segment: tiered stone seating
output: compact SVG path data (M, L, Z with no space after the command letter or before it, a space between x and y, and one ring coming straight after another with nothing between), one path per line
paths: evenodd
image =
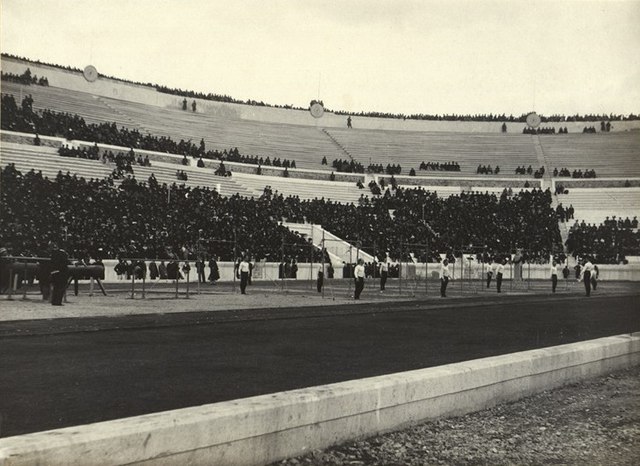
M2 94L13 94L20 105L20 95L32 94L34 101L34 109L39 110L48 108L54 111L76 113L84 117L88 123L116 122L120 126L132 128L158 136L168 136L177 141L181 139L190 140L196 144L203 138L208 149L222 150L237 147L242 155L255 155L264 157L295 160L297 167L320 170L328 170L326 166L321 165L322 156L326 156L328 160L346 157L341 149L316 127L294 125L265 123L254 121L226 118L206 113L197 113L142 104L95 96L85 93L52 87L30 86L3 82Z
M599 224L608 216L627 217L640 216L640 188L620 188L592 189L587 188L583 189L570 189L569 194L557 196L557 199L564 207L573 206L575 210L574 219L580 221L584 220L587 223L592 223Z
M260 196L264 191L264 186L270 186L274 193L277 192L286 196L290 195L294 196L298 196L302 199L324 198L330 200L342 203L357 203L361 195L367 196L371 196L371 192L368 188L362 189L358 188L355 183L339 182L278 177L250 175L237 173L233 175L234 180L251 191L256 196Z
M501 176L513 176L517 166L539 166L531 136L527 135L501 134L447 133L431 133L423 132L333 129L327 130L345 149L352 157L367 167L370 163L379 164L400 164L403 170L402 175L408 175L410 169L415 168L417 176L453 177L475 175L478 165L491 165L493 169L499 164ZM458 162L461 167L461 172L433 171L419 171L419 165L423 162ZM483 177L492 175L477 175Z
M59 156L55 148L39 146L41 147L23 145L10 143L3 141L0 147L0 162L3 167L11 163L15 164L17 169L23 172L27 172L33 169L36 171L41 171L44 176L52 179L61 171L64 173L68 172L87 179L96 178L105 178L109 176L115 167L115 164L106 164L93 160L65 157Z
M31 94L34 100L33 105L35 111L47 109L81 115L87 123L110 123L115 121L120 126L125 126L131 128L139 128L135 122L118 113L103 103L99 98L86 93L53 87L33 86L25 86L17 83L2 81L2 94L12 94L20 106L22 96Z
M111 174L115 167L114 163L105 163L101 161L59 156L56 149L51 147L25 145L6 142L2 142L0 149L0 163L4 166L11 163L15 164L17 169L23 172L32 170L42 171L43 176L54 178L60 170L64 173L68 172L87 179L96 178L106 178ZM154 162L151 167L133 165L134 177L141 182L146 182L153 172L156 179L159 183L184 185L193 187L200 186L218 190L222 195L232 195L237 193L244 196L252 196L253 192L248 190L231 178L216 176L211 169L184 166L165 162ZM177 180L176 170L183 170L187 173L188 181Z
M551 170L555 167L559 169L565 167L572 171L576 169L584 170L589 169L595 170L598 177L640 177L640 132L613 132L611 133L551 135L540 136L540 141Z

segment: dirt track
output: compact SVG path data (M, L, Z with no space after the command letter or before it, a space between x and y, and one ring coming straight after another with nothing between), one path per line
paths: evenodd
M640 330L638 297L631 286L622 297L610 291L588 299L575 292L562 295L538 294L506 294L498 299L494 293L463 298L398 301L389 296L356 305L349 301L336 306L286 307L286 297L272 297L283 304L279 309L228 310L132 315L140 302L115 298L111 300L124 305L117 316L114 312L104 317L6 321L0 324L0 394L0 410L3 419L0 435L5 436L134 415L431 366ZM61 309L70 314L92 314L91 300L79 297ZM36 302L25 302L44 314L52 307ZM164 306L183 304L179 301L160 301ZM207 306L202 296L192 302ZM295 300L315 301L296 295ZM243 299L235 295L224 299Z

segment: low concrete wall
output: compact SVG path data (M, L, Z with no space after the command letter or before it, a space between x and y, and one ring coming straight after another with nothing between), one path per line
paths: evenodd
M640 334L636 333L482 359L432 368L388 375L141 416L8 438L0 440L0 466L41 464L62 465L151 464L158 465L189 464L252 465L268 463L360 437L368 436L414 424L427 419L468 413L576 381L640 363Z

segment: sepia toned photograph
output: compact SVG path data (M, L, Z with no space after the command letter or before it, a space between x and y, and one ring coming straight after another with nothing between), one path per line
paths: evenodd
M444 465L638 465L640 459L640 0L154 0L0 0L0 466L205 465L361 466Z

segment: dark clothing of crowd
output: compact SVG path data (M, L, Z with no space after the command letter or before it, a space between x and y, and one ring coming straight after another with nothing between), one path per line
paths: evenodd
M492 169L491 165L486 165L488 166L482 165L478 165L476 174L499 174L500 172L500 167L496 165L495 169Z
M583 178L592 179L597 177L595 170L591 169L586 169L583 171L579 169L574 169L572 173L565 166L559 170L555 167L553 171L553 176L564 177L579 178Z
M28 67L23 74L19 75L11 73L0 72L1 80L6 81L18 83L24 85L32 85L49 86L48 78L42 77L38 78L37 74L32 76L31 72Z
M626 256L640 256L640 233L637 229L638 223L636 217L632 220L611 219L607 218L601 225L586 224L584 221L575 223L571 228L566 242L567 250L574 256L580 256L589 255L595 262L603 264L613 264L626 263Z
M365 171L364 166L360 163L353 160L348 160L336 159L332 162L332 166L337 172L352 173L364 173Z
M129 178L117 188L112 179L87 181L79 177L59 173L54 181L33 170L23 175L10 165L2 170L2 189L3 221L0 227L0 242L18 254L38 254L49 240L59 240L66 232L67 248L72 255L107 258L126 257L171 258L185 250L194 251L200 245L207 245L206 254L220 256L222 260L232 260L234 237L238 250L250 251L257 259L280 261L284 242L287 256L306 260L310 255L308 242L278 223L285 217L290 222L308 222L320 224L329 231L345 239L359 238L365 252L389 251L392 257L406 259L409 250L399 244L429 244L429 251L447 251L465 245L484 245L495 251L508 251L523 243L543 257L559 245L560 238L555 211L551 208L551 192L537 189L512 194L468 193L441 198L436 193L417 189L395 189L394 195L389 194L371 199L364 197L358 205L335 203L324 199L302 200L298 197L267 194L257 199L238 196L222 197L213 189L160 184L152 178L146 185ZM418 257L424 256L424 246L416 249ZM24 201L27 197L31 200L27 206Z
M421 162L419 169L424 170L445 171L460 172L460 166L458 162L442 162L444 163L438 162Z

